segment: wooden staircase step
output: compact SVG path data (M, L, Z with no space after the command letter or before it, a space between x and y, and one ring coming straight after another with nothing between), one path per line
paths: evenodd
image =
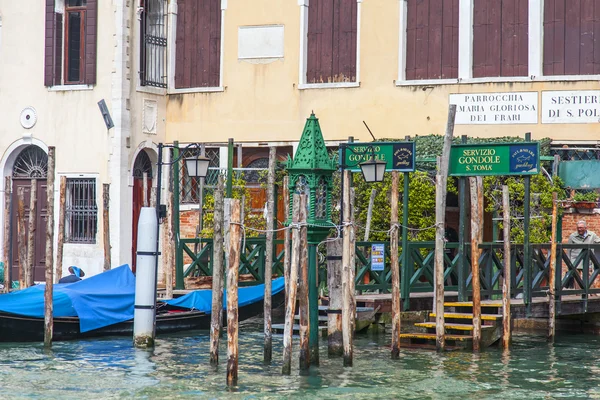
M444 313L444 318L465 319L472 319L474 314L470 313L459 313L448 312ZM496 314L481 314L481 320L495 321L502 320L502 315ZM433 312L428 315L431 317L436 317L436 313Z
M326 315L319 315L318 317L318 321L321 322L328 322L328 316ZM297 313L294 317L295 322L300 320L300 317Z
M447 307L471 307L473 306L473 302L444 302L444 306ZM481 302L481 306L482 308L491 307L498 308L502 307L502 302Z
M431 340L436 341L437 337L435 333L404 333L400 335L400 339L414 339L427 340ZM447 334L444 335L446 340L455 341L467 341L472 340L472 335L457 335Z
M372 311L375 309L372 307L356 307L356 312L367 312ZM319 305L319 311L322 312L326 312L329 310L329 306L325 305Z
M446 329L450 329L466 331L472 331L474 326L469 324L449 323L445 323L444 325ZM416 323L413 325L417 327L430 328L436 328L436 322L425 322L423 323ZM482 325L481 328L484 329L495 329L495 325Z

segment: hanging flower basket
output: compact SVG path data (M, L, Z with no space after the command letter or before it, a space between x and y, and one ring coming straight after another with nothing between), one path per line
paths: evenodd
M597 207L597 202L595 201L574 201L572 206L577 209L592 209Z

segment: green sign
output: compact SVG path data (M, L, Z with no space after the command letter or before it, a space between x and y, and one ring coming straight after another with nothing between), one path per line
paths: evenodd
M539 143L497 143L499 144L452 145L450 159L450 168L449 175L454 176L471 176L486 175L490 176L505 175L534 175L540 172L539 161Z
M360 163L368 161L373 153L376 160L386 161L386 171L414 172L415 168L415 147L414 142L373 142L371 143L346 143L340 146L341 157L339 158L344 161L343 168L356 172L360 172Z

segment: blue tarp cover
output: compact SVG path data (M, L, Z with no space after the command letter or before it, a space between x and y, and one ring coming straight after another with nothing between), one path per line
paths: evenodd
M135 288L135 277L127 264L119 267L77 282L64 284L55 284L53 292L53 316L58 317L80 317L80 332L85 332L132 319L134 312ZM44 318L44 298L45 284L40 284L29 288L8 294L0 295L0 310L5 312L32 317Z
M212 308L212 290L196 290L176 299L168 300L164 300L163 302L173 306L199 310L204 312L210 315ZM264 284L253 286L238 288L238 306L241 307L262 300L264 296ZM284 289L284 278L283 277L272 280L272 294L274 295L280 292ZM226 290L224 290L223 309L226 309Z

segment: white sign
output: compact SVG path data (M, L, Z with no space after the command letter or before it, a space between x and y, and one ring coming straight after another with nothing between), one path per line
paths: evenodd
M238 59L282 58L284 57L284 26L278 25L272 26L240 26L238 30Z
M600 122L600 91L596 90L588 90L584 91L542 91L542 123L596 123Z
M480 93L458 94L450 94L449 99L450 104L456 104L457 108L455 124L468 125L505 124L537 124L538 120L538 92L506 92L504 93Z

